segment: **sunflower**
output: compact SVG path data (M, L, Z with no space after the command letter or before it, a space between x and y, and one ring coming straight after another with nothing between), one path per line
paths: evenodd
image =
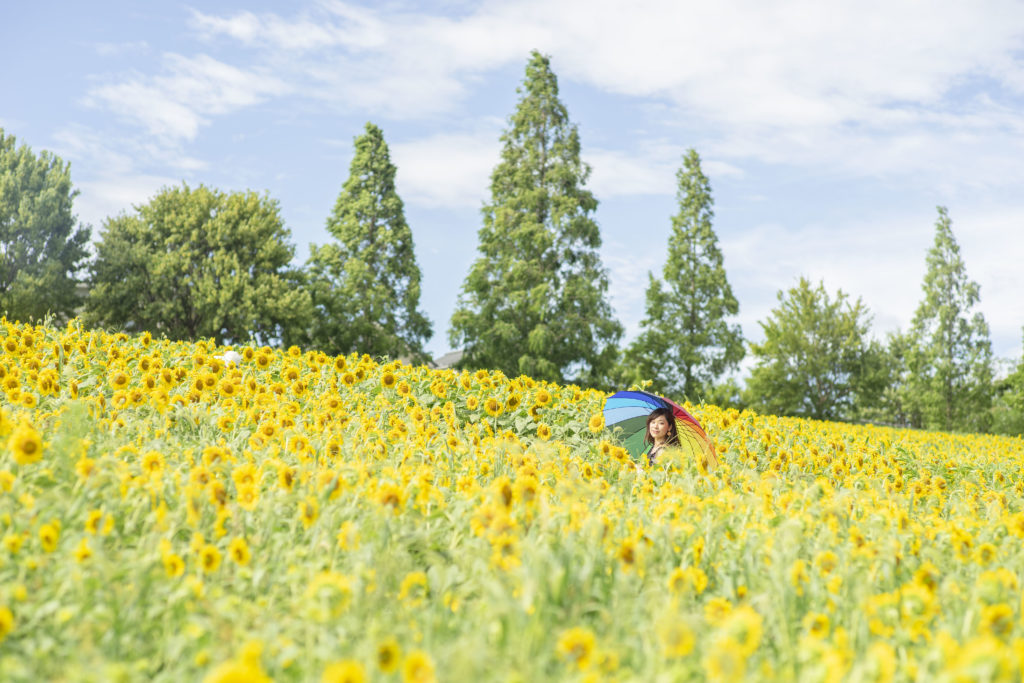
M41 438L37 431L27 422L22 422L12 433L8 440L8 449L12 452L15 462L20 465L26 465L37 462L42 458L43 446Z
M725 681L743 681L746 677L746 659L742 654L742 649L732 638L722 638L714 641L710 650L703 657L702 661L708 680ZM885 678L879 680L891 680Z
M22 536L12 533L5 535L3 539L3 546L7 549L10 554L15 555L19 552L24 540Z
M168 577L175 578L182 576L185 570L185 561L178 555L172 552L168 552L163 555L162 559L165 571Z
M657 632L666 658L679 658L687 656L693 651L696 640L695 634L687 623L676 619L668 618L658 625Z
M496 417L503 412L504 403L493 397L489 397L484 403L485 412L492 417Z
M551 435L551 427L544 423L539 423L537 429L537 435L542 441L546 441L550 439Z
M321 679L321 683L362 683L367 680L366 672L363 666L360 662L353 660L344 660L329 663L323 673Z
M308 529L316 520L319 514L319 505L316 499L310 496L299 502L298 507L299 515L304 527Z
M221 553L216 547L210 544L205 544L201 549L199 553L200 557L200 564L204 572L209 573L215 572L219 568L221 561Z
M596 639L592 631L584 627L574 627L563 632L557 641L557 652L559 656L570 664L575 664L581 670L585 669L589 664L596 646Z
M6 606L0 606L0 643L14 630L15 622L13 612Z
M1012 607L1005 603L998 603L998 604L986 606L982 608L979 627L983 632L990 633L1000 637L1008 635L1014 628L1014 611Z
M165 463L163 455L159 452L155 450L151 450L144 455L141 462L142 471L152 476L160 475L165 467Z
M401 657L401 651L397 640L393 638L388 638L377 646L377 664L382 673L388 674L394 672L398 668Z
M239 485L237 489L236 499L238 504L242 509L250 511L255 509L259 500L259 491L255 485Z
M997 558L997 547L989 541L978 546L974 553L974 559L980 566L986 566L992 563Z
M296 479L296 470L293 468L286 465L282 465L278 467L278 483L280 487L290 492L294 486Z
M92 557L93 553L89 546L86 538L82 538L77 548L72 553L76 561L82 564Z
M251 557L251 552L249 547L244 538L239 537L232 540L228 547L228 554L235 563L241 566L245 566L249 564Z
M53 523L42 524L39 531L40 542L45 552L53 553L56 549L60 534L59 528Z
M406 602L412 606L420 605L427 596L428 590L427 575L421 571L415 571L409 573L401 582L398 599Z
M231 660L223 663L215 668L203 678L203 683L268 683L272 680L263 672L259 665L244 661Z
M408 655L403 664L403 683L431 683L436 680L433 662L428 654L420 650L415 650Z
M127 385L129 381L128 375L122 371L116 371L110 377L109 384L113 389L118 390L124 389Z

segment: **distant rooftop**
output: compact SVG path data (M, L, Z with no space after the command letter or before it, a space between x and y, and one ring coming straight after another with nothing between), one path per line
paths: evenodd
M432 367L439 369L443 369L451 367L457 363L463 357L464 353L462 350L453 350L455 351L450 351L435 359L431 363Z

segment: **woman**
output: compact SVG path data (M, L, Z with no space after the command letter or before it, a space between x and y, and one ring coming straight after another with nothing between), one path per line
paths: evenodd
M657 408L647 417L644 445L650 447L647 452L648 466L653 465L658 454L666 447L679 445L678 433L675 418L670 408Z
M657 457L664 448L681 446L678 430L674 414L670 408L657 408L649 414L646 424L646 430L644 440L645 447L649 447L647 454L647 466L653 465ZM713 470L718 467L719 461L713 445L705 437L701 439L690 438L688 442L694 453L699 457L700 465L703 470Z

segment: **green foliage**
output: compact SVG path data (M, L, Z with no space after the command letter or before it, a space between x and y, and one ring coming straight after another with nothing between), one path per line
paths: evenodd
M69 165L48 151L36 155L24 144L16 148L15 136L7 135L0 127L0 315L6 314L12 320L41 319L49 313L70 318L82 301L76 290L75 274L85 265L90 227L77 225L77 219L72 213L73 200L78 193L72 190Z
M1024 357L1017 362L1012 371L1004 378L994 383L994 391L992 411L992 429L994 433L1019 436L1024 434Z
M841 290L831 299L822 282L815 288L802 276L797 286L778 294L780 305L772 311L767 322L760 323L765 335L765 341L750 344L756 362L747 385L751 406L773 414L803 416L818 419L838 419L849 415L858 401L858 394L864 395L862 402L870 402L869 397L877 389L873 374L869 371L879 348L866 340L871 318L860 299L852 303Z
M736 378L728 377L723 380L716 382L709 387L703 399L705 403L722 408L729 408L740 410L748 408L748 398L745 394L744 388Z
M1008 359L1002 359L999 365L1007 371L993 383L992 416L991 431L995 433L1016 436L1024 435L1024 354L1015 361Z
M863 387L856 400L852 417L860 421L903 427L910 426L911 420L905 400L906 370L906 359L913 342L909 334L899 332L889 333L884 344L872 340L863 358Z
M927 270L922 287L924 294L911 324L910 336L914 341L907 353L907 376L905 399L914 425L931 429L981 431L988 430L992 397L992 353L988 326L981 312L971 312L979 301L980 289L977 283L968 279L965 266L951 228L951 221L945 207L938 207L935 240L927 255Z
M185 186L166 188L133 214L123 214L105 221L92 272L92 286L87 303L87 320L92 323L148 331L177 341L211 337L219 343L289 341L299 329L307 327L311 310L308 294L300 289L297 275L288 269L295 250L287 241L290 235L280 216L277 202L253 192L226 193L200 186L194 189Z
M622 366L622 378L624 385L651 378L653 391L697 401L708 396L713 384L724 372L737 367L744 355L742 332L738 324L729 324L725 318L738 314L739 305L727 280L722 254L712 225L713 205L710 182L701 170L699 154L691 148L684 158L683 166L677 171L679 212L673 217L662 281L649 274L650 283L646 293L646 317L641 323L641 333L627 351Z
M310 344L331 354L346 354L354 351L375 356L404 357L421 363L428 359L422 347L432 334L432 324L419 309L421 273L416 261L412 233L404 217L403 203L395 188L396 167L391 162L388 148L380 128L367 122L364 134L355 139L355 155L350 166L350 172L327 223L327 229L337 241L320 247L312 246L307 268L315 313L310 331Z
M449 333L451 343L465 350L460 367L499 369L509 376L524 374L543 380L572 381L591 386L606 385L617 354L616 345L623 332L606 299L608 278L598 253L601 241L598 225L592 217L598 202L585 186L591 169L581 161L578 128L570 123L565 105L559 100L557 81L547 58L534 51L527 66L525 80L517 92L522 95L503 135L501 160L491 175L491 201L483 209L483 224L479 232L479 256L463 284Z

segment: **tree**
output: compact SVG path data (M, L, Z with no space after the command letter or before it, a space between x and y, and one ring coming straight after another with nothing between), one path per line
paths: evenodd
M403 203L395 189L396 167L391 163L388 147L379 128L367 122L364 134L355 139L355 155L350 166L350 172L327 223L327 229L337 241L318 248L312 244L307 270L315 313L310 331L310 341L313 346L334 354L357 352L394 357L404 357L420 362L428 360L422 347L432 334L432 324L418 308L421 276L415 257L412 233L404 217Z
M219 344L253 340L264 344L288 340L300 329L307 329L311 312L308 294L300 289L297 274L288 269L295 250L287 241L290 234L281 219L277 202L250 191L227 194L201 185L194 189L185 184L164 189L146 204L136 207L136 214L123 214L105 221L92 270L87 310L88 322L153 332L180 341L212 336Z
M954 237L947 208L939 206L935 240L926 257L927 269L922 287L924 296L915 313L911 326L911 338L915 340L907 355L908 378L906 400L911 409L915 425L931 429L985 431L988 427L992 395L992 353L988 326L982 314L971 310L979 303L980 287L976 282L969 280L959 246Z
M859 392L872 389L865 385L865 363L872 346L865 340L872 318L860 299L853 302L840 290L832 300L821 282L814 288L806 278L801 277L797 286L777 294L780 304L761 325L765 338L763 342L750 344L756 362L747 385L752 405L773 414L803 416L818 419L841 419L853 409Z
M707 397L714 383L725 371L736 368L744 355L742 332L738 324L729 324L725 318L738 314L739 305L728 282L716 233L712 227L713 203L709 179L702 172L698 153L690 148L677 174L679 211L673 218L662 282L649 273L649 284L646 294L646 311L639 336L626 352L623 367L623 378L627 383L650 379L652 390L694 400Z
M994 391L992 411L992 432L1010 435L1024 435L1024 355L1015 362L1005 358L1008 365L1006 376L994 382Z
M913 342L910 333L898 331L888 333L884 344L872 340L864 356L863 373L863 389L858 395L853 417L862 421L909 428L913 422L909 407L906 402L906 387L908 376L906 359Z
M534 51L529 60L516 109L502 137L501 160L491 175L491 201L483 207L483 224L479 232L479 256L464 281L449 332L451 343L464 349L460 367L500 369L509 376L524 374L539 379L596 386L606 384L614 364L623 327L614 319L607 299L608 277L598 253L602 238L593 216L598 202L585 186L591 168L581 161L578 128L570 123L565 105L558 99L558 84L548 58Z
M6 135L0 127L0 314L15 320L41 319L48 313L70 318L82 301L76 290L76 275L84 265L91 231L88 226L77 225L77 217L72 214L72 203L78 192L72 190L69 164L46 150L37 156L24 144L16 148L15 136Z

